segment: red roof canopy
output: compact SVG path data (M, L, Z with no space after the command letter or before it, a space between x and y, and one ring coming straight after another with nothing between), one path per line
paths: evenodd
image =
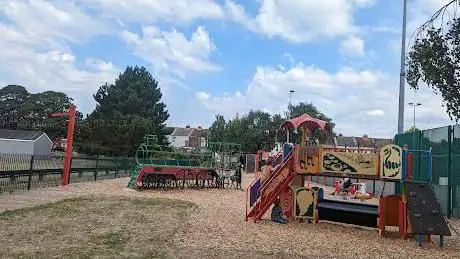
M305 125L308 130L313 131L317 128L319 128L323 130L329 129L329 123L325 121L318 119L310 117L308 114L304 114L300 116L284 122L280 127L281 128L289 128L298 129L301 125Z

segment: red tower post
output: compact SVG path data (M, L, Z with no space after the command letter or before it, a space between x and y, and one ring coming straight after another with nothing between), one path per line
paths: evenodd
M72 155L73 134L74 134L75 119L76 107L73 105L71 105L68 112L60 113L54 113L49 115L52 117L68 117L67 132L67 137L65 155L64 166L63 170L62 185L64 186L68 185L69 181L70 171L70 166Z

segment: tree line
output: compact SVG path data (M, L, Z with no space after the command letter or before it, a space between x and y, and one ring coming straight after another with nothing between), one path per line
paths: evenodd
M75 148L78 152L91 155L98 154L120 156L130 156L134 155L136 148L142 143L144 134L156 134L161 145L169 145L166 136L169 133L165 123L169 116L166 106L161 100L162 94L157 80L155 80L145 67L129 67L115 80L114 84L107 84L100 86L98 90L93 96L97 108L84 118L82 112L77 112L74 138ZM66 111L74 100L64 93L52 91L47 91L33 94L28 92L25 87L17 85L9 85L0 89L0 128L8 129L44 131L52 140L66 136L67 117L49 117L50 113Z
M77 111L74 141L76 151L90 155L97 154L119 156L132 156L142 141L145 134L156 134L160 145L169 145L166 135L172 133L172 128L168 128L165 123L170 116L162 99L162 94L157 80L153 78L146 67L127 67L112 84L104 84L92 95L96 103L96 108L84 118L83 114ZM29 93L25 87L17 85L9 85L0 89L0 128L10 129L42 131L47 133L50 138L54 140L66 136L67 117L49 117L50 113L66 111L74 100L62 92L48 91L37 93ZM282 140L286 137L284 132L280 132L279 127L286 119L286 114L271 114L258 110L252 110L243 116L237 114L228 121L221 115L216 115L216 119L210 128L210 140L230 142L242 144L242 152L253 153L260 149L268 150L274 147L276 140ZM302 102L296 105L288 107L293 117L299 116L306 113L313 117L331 122L330 118L320 111L311 103Z
M287 118L287 114L273 114L258 110L250 110L247 114L243 115L236 114L233 118L226 120L223 115L217 114L210 128L210 140L218 142L229 142L241 144L243 153L254 153L258 150L270 150L274 148L277 142L281 143L286 140L286 132L279 129L281 125ZM313 117L329 122L332 130L334 126L331 119L318 109L313 103L301 102L295 105L287 106L292 118L307 114ZM327 133L323 131L314 132L315 137L321 142L325 142L335 134L332 132ZM295 143L299 135L290 132L290 140Z

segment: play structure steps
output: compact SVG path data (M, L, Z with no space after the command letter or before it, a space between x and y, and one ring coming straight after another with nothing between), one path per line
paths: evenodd
M131 189L134 189L136 185L137 178L141 169L142 169L142 165L137 165L137 166L132 168L131 171L131 177L127 187Z
M419 235L438 235L442 238L444 236L449 236L451 235L446 218L442 211L433 188L428 183L420 182L413 182L407 181L405 185L407 197L407 211L410 221L411 233Z
M293 150L286 156L285 160L276 171L272 173L268 180L261 187L260 177L255 180L248 188L248 191L250 191L250 205L251 207L249 211L246 215L246 220L249 218L253 219L255 222L260 220L280 194L284 188L288 186L294 178L296 173L292 170L294 159Z

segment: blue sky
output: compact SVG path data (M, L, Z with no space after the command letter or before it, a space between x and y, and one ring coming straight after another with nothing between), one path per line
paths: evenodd
M308 0L178 0L172 1L146 0L0 0L0 85L19 84L26 86L30 92L53 90L65 92L74 99L79 110L85 113L91 112L95 106L92 96L101 84L112 82L128 66L145 65L159 81L170 115L169 126L210 126L216 113L220 113L229 119L237 113L241 114L253 109L262 109L272 113L285 112L289 97L288 90L294 88L293 102L312 102L336 122L337 131L347 135L360 136L364 134L377 137L392 137L397 130L397 115L402 13L402 0L330 0L326 1ZM405 102L416 101L423 104L417 111L417 125L423 129L451 124L439 98L427 88L415 93L407 88ZM408 0L408 38L416 27L441 6L447 0ZM405 128L413 126L412 110L406 107Z

